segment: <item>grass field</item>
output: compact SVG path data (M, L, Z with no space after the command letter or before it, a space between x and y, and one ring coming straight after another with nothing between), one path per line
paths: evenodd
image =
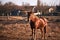
M31 35L31 30L30 26L28 22L24 20L19 20L21 19L17 20L12 20L14 19L8 20L9 19L6 20L0 20L0 40L31 40L32 36ZM45 40L60 40L60 22L49 22L47 28L46 38L48 38ZM40 35L40 30L38 28L37 33L37 40L40 40L41 35L40 37L41 33ZM0 18L1 19L1 16ZM3 17L2 16L2 18L3 18Z

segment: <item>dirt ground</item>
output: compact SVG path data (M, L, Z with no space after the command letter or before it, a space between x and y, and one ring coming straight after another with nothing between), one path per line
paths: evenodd
M10 20L6 21L7 20L3 21L0 21L0 40L31 40L32 36L31 35L31 30L30 26L28 22L23 20L24 21L19 20L11 21L13 20L8 21ZM47 32L45 36L46 36L46 40L60 40L60 22L50 22L49 24L48 22L47 31ZM41 35L40 37L41 33L40 35L40 31L41 30L37 29L37 40L40 40Z

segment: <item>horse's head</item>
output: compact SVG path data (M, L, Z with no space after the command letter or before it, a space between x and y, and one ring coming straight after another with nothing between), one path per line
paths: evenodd
M31 16L32 12L28 12L28 22L30 17Z

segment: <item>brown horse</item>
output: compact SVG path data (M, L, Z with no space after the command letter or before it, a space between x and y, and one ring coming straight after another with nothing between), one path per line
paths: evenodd
M36 40L36 33L37 31L35 30L40 29L41 31L41 40L42 38L45 39L46 28L47 24L47 19L43 17L39 18L40 17L35 16L33 12L28 12L28 20L30 24L32 31L32 36L34 39L35 40Z

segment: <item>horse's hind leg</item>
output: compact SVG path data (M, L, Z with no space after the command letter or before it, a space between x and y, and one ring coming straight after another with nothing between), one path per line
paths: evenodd
M43 36L43 34L42 36L43 32L41 27L40 32L41 30L41 40Z
M47 33L46 35L47 32L47 28L46 30L47 27L45 25L44 30L44 38L47 39Z
M43 30L42 35L43 33L43 38L41 39L44 39L45 40L45 39L46 27L43 27L42 32Z
M46 33L46 25L44 28L44 33Z
M43 39L45 40L45 39L46 27L44 27L43 30Z

